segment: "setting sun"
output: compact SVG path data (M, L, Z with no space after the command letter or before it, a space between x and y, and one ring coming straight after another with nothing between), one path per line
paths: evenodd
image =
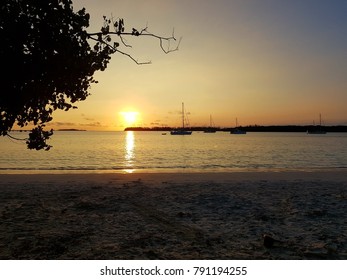
M124 112L120 112L121 117L122 115L122 120L125 126L131 126L137 124L139 119L139 113L137 112L131 111L128 111Z

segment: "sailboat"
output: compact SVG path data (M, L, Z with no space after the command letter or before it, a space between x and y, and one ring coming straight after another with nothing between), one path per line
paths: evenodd
M212 117L210 114L210 126L204 129L204 133L216 133L217 129L214 127L212 119Z
M326 131L322 129L321 114L319 115L320 123L318 127L311 130L309 129L307 132L307 134L324 134L328 133Z
M185 125L185 117L184 104L182 101L182 127L178 129L174 130L173 130L169 133L172 135L191 135L192 133L192 131L186 130Z
M235 129L230 132L232 134L246 134L246 131L239 129L238 120L236 117L236 124Z

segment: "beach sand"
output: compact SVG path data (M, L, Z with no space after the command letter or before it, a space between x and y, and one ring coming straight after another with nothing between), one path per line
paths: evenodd
M62 174L0 175L0 259L128 259L229 259L347 259L347 171L327 171L314 172L246 172L226 173L110 174ZM268 246L264 246L264 234L278 240Z

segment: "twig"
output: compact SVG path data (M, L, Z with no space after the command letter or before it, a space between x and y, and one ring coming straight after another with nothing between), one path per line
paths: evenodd
M124 40L124 39L120 34L119 36L121 40L121 41L125 47L133 48L132 47L132 46L127 44Z
M140 62L133 57L129 54L121 51L119 50L117 50L117 52L123 55L127 56L137 64L140 65L150 64L153 62L149 61L145 62Z
M5 135L7 136L11 139L18 141L25 141L29 139L27 138L23 138L25 139L21 138L17 138L13 136L8 133Z
M115 35L119 37L121 42L124 46L128 48L133 48L125 41L124 36L137 36L135 37L144 36L149 36L158 39L160 47L165 54L168 54L172 52L178 51L182 38L182 36L179 40L177 45L175 49L171 49L171 41L177 41L174 32L175 30L173 29L172 35L169 37L158 36L158 35L148 32L148 25L139 32L134 27L132 32L124 32L124 22L122 19L118 19L118 21L114 22L114 18L111 14L111 19L107 20L104 16L105 23L106 23L100 32L92 33L88 33L88 37L93 40L98 42L110 48L115 52L119 52L119 53L128 57L132 60L138 65L147 64L151 64L151 61L145 62L140 62L137 60L130 54L119 50L119 44L115 43L113 47L109 42L110 35ZM110 31L108 27L111 21L115 31ZM164 46L164 41L168 41L168 46L166 49Z

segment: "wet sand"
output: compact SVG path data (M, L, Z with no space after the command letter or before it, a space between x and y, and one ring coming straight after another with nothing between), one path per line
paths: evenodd
M207 259L347 259L347 170L334 171L325 170L313 172L243 172L231 173L103 174L44 174L22 175L0 175L0 259ZM264 234L276 240L273 244L264 244Z

